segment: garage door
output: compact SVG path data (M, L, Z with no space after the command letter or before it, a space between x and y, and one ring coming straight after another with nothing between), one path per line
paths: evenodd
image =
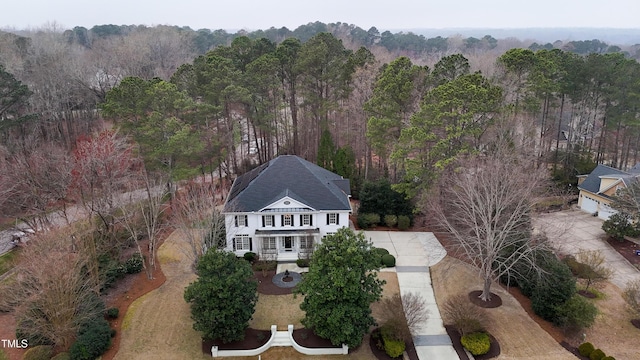
M601 204L598 213L598 217L604 220L608 220L610 216L616 213L616 211L614 210L609 206L605 204Z
M585 196L583 196L581 205L581 209L584 211L592 214L597 212L598 210L598 204L596 201L589 198Z

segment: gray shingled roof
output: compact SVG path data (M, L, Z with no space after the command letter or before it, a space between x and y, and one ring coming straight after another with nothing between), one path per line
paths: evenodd
M237 178L234 182L224 207L224 212L247 212L258 211L283 197L288 196L316 210L350 210L349 196L349 180L294 155L282 155Z
M578 188L597 194L600 188L601 176L605 176L624 177L625 175L629 175L628 173L608 166L599 164L587 177L583 183L578 186Z

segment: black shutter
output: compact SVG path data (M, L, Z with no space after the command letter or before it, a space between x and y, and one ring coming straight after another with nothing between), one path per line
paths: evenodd
M310 214L309 217L309 225L312 226L313 226L313 215Z
M233 251L236 251L237 249L236 242L236 238L233 238Z
M281 215L281 226L284 226L284 215Z
M235 227L238 227L238 216L236 215L235 217L234 215Z
M336 225L339 225L339 213L337 213L335 214L336 218Z
M275 227L275 217L273 214L271 217L271 222L273 227Z
M246 215L244 215L244 222L245 226L248 226L248 216Z
M249 238L249 250L252 251L253 249L252 242L252 238Z
M326 217L326 224L329 225L329 215L327 212Z
M265 216L262 216L262 227L265 227Z
M303 220L303 216L302 214L298 217L300 217L300 226L303 226L304 225Z

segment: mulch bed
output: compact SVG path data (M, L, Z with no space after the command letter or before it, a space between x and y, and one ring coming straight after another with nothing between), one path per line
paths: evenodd
M379 332L379 328L374 329L374 330L369 338L369 344L370 348L376 359L381 360L395 360L402 359L402 356L395 358L390 357L383 349L378 348L375 338L374 333ZM413 341L411 341L406 343L406 347L405 351L409 357L410 360L419 360Z
M327 339L322 338L315 334L312 329L302 328L300 329L294 329L293 333L293 337L296 342L300 345L304 347L311 348L339 348L342 346L335 346Z
M579 359L584 360L590 360L590 358L588 357L583 356L579 353L578 348L575 347L564 341L560 342L561 343L559 344L569 352Z
M597 295L587 290L584 290L582 289L577 291L578 294L586 298L593 299L597 298Z
M211 349L213 345L218 346L218 349L223 350L242 350L255 349L265 344L271 338L271 332L268 330L259 330L248 328L245 331L245 335L243 340L224 343L220 340L216 340L202 339L202 352L207 355L211 356Z
M463 347L461 343L461 334L454 328L450 326L445 326L447 333L451 339L454 347L460 359L461 360L469 360L469 358ZM485 360L494 358L500 355L501 349L499 343L495 337L488 333L490 340L490 348L488 353L481 355L473 357L477 360Z
M245 336L243 340L231 342L226 344L219 340L212 340L202 339L202 352L207 355L210 355L212 346L216 345L221 350L246 350L255 349L267 343L271 336L271 332L268 330L258 330L250 328L245 329ZM294 330L293 335L294 339L299 345L310 348L340 348L340 346L333 346L329 340L319 337L310 329L300 329Z
M475 291L471 291L468 295L470 301L477 306L484 308L496 308L502 305L502 300L499 295L495 294L496 293L491 293L491 298L486 301L482 300L479 296L483 293L480 289Z
M628 240L619 241L607 236L606 242L612 247L634 266L640 267L640 256L635 254L635 250L640 250L640 245Z
M275 270L271 270L266 272L266 277L264 276L262 271L254 271L254 277L258 283L258 287L257 291L261 294L270 295L282 295L291 294L294 288L283 288L279 287L272 282L272 279L275 274Z

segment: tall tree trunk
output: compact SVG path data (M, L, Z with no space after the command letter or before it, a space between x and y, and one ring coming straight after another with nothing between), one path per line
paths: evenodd
M492 281L490 277L490 275L485 275L483 290L480 296L480 300L487 301L491 300L491 289Z
M561 129L562 121L564 106L565 98L565 94L562 94L561 99L560 111L558 121L558 123L556 141L553 169L555 173L555 171L557 167L558 160L559 144L561 133ZM568 148L568 136L567 138L567 150Z
M299 141L298 124L298 113L296 97L296 92L295 81L291 81L289 85L290 89L289 104L291 115L293 130L293 153L296 155L300 155Z

